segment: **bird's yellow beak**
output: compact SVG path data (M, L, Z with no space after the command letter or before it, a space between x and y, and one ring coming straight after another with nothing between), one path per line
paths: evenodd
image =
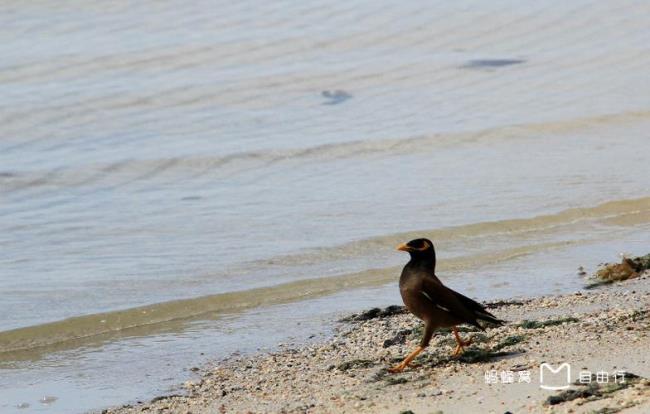
M400 243L396 248L396 250L403 251L407 252L410 251L410 247L405 243Z

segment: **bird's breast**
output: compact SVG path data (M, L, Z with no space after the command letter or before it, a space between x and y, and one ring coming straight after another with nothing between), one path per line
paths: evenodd
M407 287L405 288L400 288L400 292L404 303L407 309L413 314L417 317L421 319L427 319L427 311L429 307L430 309L430 304L426 302L426 297L421 294L421 289Z

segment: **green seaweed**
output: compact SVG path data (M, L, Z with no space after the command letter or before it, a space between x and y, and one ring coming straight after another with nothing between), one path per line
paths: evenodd
M489 341L490 339L486 334L482 333L477 333L471 336L472 343L485 343Z
M621 411L623 409L621 408L603 407L599 409L590 411L590 414L615 414Z
M399 377L392 376L384 378L387 385L394 385L407 383L409 381L404 377Z
M506 356L512 354L511 352L497 351L480 349L476 348L470 348L461 354L456 360L466 363L471 363L485 362L497 357Z
M524 341L527 337L524 335L511 335L506 338L500 342L496 345L492 347L491 351L494 352L499 351L504 348L510 346L517 344Z
M638 404L631 401L628 401L621 406L619 407L603 407L597 410L593 410L588 414L615 414L620 412L624 409L630 408L635 406Z
M375 365L375 362L371 360L361 359L356 359L348 361L339 364L336 368L341 371L346 371L353 368L367 368Z
M649 313L650 315L650 310L636 310L629 316L624 319L629 319L634 322L648 318Z
M633 259L632 260L633 264L634 262L634 267L637 272L639 272L650 269L650 253L644 256L640 256Z
M496 300L498 301L485 302L484 304L486 309L492 309L501 307L506 306L523 306L524 302L523 301L515 300Z
M572 317L563 318L552 320L543 321L525 320L517 326L526 329L538 329L549 326L553 326L560 325L566 323L574 323L580 321L576 318Z
M555 405L581 398L587 399L590 401L597 400L605 398L611 394L629 387L639 382L640 378L638 375L627 373L625 375L626 381L622 382L608 383L603 383L591 382L587 384L579 384L585 386L577 389L570 389L562 392L556 395L549 396L544 403L546 405Z
M478 328L473 326L457 326L457 331L467 333L480 332L482 331ZM451 328L439 328L437 331L438 334L450 334L453 332Z

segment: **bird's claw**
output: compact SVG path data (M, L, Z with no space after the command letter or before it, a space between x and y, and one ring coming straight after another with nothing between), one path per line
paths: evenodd
M400 363L400 364L394 367L388 369L388 372L393 373L401 373L406 367L410 367L413 366L409 363Z
M461 342L463 343L458 343L454 351L451 356L453 358L457 358L461 356L465 351L464 347L469 345L473 342L470 340L466 341Z
M391 373L401 373L404 369L406 367L403 367L400 365L388 369L388 372Z
M451 356L452 358L456 358L460 357L460 356L464 351L463 347L462 347L459 345L457 345L454 351Z
M388 372L393 373L398 373L402 372L405 368L417 368L421 366L421 364L416 364L412 362L405 363L407 364L402 363L394 367L390 368L387 369Z

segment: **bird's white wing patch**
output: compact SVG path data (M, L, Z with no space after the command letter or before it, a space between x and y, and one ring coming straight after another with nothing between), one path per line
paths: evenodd
M421 291L422 294L434 304L434 306L435 306L440 309L447 312L450 312L450 310L440 305L433 300L427 292L423 291Z

